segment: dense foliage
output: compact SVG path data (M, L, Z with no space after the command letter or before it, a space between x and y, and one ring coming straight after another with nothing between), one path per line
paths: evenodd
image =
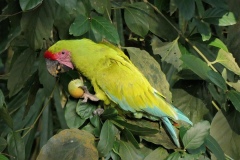
M146 160L167 159L240 159L240 83L239 78L240 72L239 41L240 27L238 21L240 1L236 0L145 0L141 1L133 0L26 0L1 0L0 5L1 10L0 21L0 65L1 69L0 84L0 159L4 160L11 159L19 160L32 159L87 159L108 159L119 160L142 159ZM79 78L79 74L75 70L60 75L56 79L47 72L43 53L47 47L60 39L89 38L97 42L106 40L122 48L132 61L142 72L154 87L165 95L167 100L172 102L190 118L194 125L189 126L180 122L174 124L179 132L179 138L181 142L181 149L175 146L162 126L160 122L147 119L136 119L129 114L125 115L117 108L106 107L104 112L100 117L91 113L102 104L93 102L83 103L81 99L75 99L68 94L67 86L70 80ZM90 83L85 78L85 84L91 89Z

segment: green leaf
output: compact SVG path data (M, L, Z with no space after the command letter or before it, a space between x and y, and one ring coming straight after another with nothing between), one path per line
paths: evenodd
M205 80L209 79L208 78L208 71L210 71L211 70L205 62L198 58L192 55L190 55L184 54L186 55L182 55L181 60L182 60L184 65L185 65L200 77Z
M137 150L131 143L123 142L125 141L120 141L119 144L119 156L120 156L122 160L138 160L143 159L143 157L139 151L140 150Z
M235 59L232 54L222 49L221 48L218 52L218 54L216 59L213 63L212 61L213 65L215 63L219 63L221 64L228 69L238 75L240 75L240 69L238 65L235 61Z
M204 121L197 123L187 131L185 135L183 137L182 141L185 149L195 149L199 147L203 144L205 139L209 134L210 125L208 121Z
M219 145L217 141L210 135L208 135L205 140L205 144L208 149L213 153L218 160L225 160L225 156L223 151L222 149Z
M43 0L20 0L19 2L22 10L25 11L30 10L36 7L41 4Z
M54 90L53 98L56 110L56 111L58 118L59 121L62 129L64 129L68 128L66 122L64 115L64 110L62 105L60 101L61 97L60 98L60 93L59 86L56 86L56 88Z
M36 60L36 55L32 50L28 49L26 49L16 60L13 65L9 75L8 82L7 86L10 92L9 95L10 97L14 95L22 89L25 83L28 79L33 73L34 70L35 72L34 64Z
M107 40L115 44L119 44L120 40L119 41L119 36L117 30L112 23L109 23L111 22L103 17L97 16L96 17L92 17L91 22L91 29L98 34L100 34L102 38Z
M160 92L165 96L166 96L167 100L171 101L172 96L170 91L169 88L169 84L164 73L162 72L161 67L157 61L147 52L145 50L141 50L138 48L130 47L128 47L126 48L129 54L130 58L133 63L143 74L148 80L153 87Z
M222 76L218 73L212 70L210 70L210 72L209 70L207 74L209 79L209 80L219 87L225 91L227 91L227 86L225 81Z
M236 110L238 110L240 113L240 93L234 90L231 90L227 92L227 96L229 100L230 98L230 100L234 106Z
M145 37L149 30L149 25L148 20L146 14L143 10L148 10L149 6L145 3L133 3L133 4L126 6L126 8L124 10L124 17L126 24L131 31L138 35L142 37ZM141 9L139 9L139 6L141 6Z
M200 92L204 89L202 87L198 86L191 86L193 87L189 87L189 90L179 89L174 89L172 90L173 96L173 105L178 107L176 108L180 109L193 123L196 123L200 121L206 116L209 111L206 105L203 101L202 98L199 98L194 95L190 94L194 92L197 93L202 93Z
M208 45L217 47L218 48L222 49L227 52L228 52L228 48L227 47L220 39L216 38L212 38L208 41Z
M13 122L12 118L9 113L6 106L5 99L4 95L3 94L1 88L0 90L0 119L1 119L9 126L7 127L13 128ZM0 146L0 153L1 151L1 144Z
M112 121L106 120L101 130L100 136L100 140L97 146L98 152L99 150L100 155L104 156L109 153L109 152L113 147L113 145L114 143L117 130L115 126L110 122Z
M139 145L137 141L133 135L128 129L124 128L121 132L124 136L127 141L131 142L134 146L135 147L139 149L140 149Z
M83 15L79 15L74 21L71 25L69 29L69 33L72 35L76 36L80 36L84 34L88 31L89 31L90 27L90 25L89 18Z
M118 114L118 111L114 108L110 107L110 108L105 109L102 115L101 116L102 119L109 119L116 118Z
M146 160L152 160L163 159L167 159L165 158L169 155L167 151L167 150L164 149L160 147L159 147L153 151L143 159Z
M45 59L43 56L43 52L40 52L39 61L39 65L38 70L39 80L42 85L43 85L44 91L47 96L50 96L52 93L55 86L56 81L55 77L54 77L48 72Z
M204 15L203 16L203 21L208 22L206 23L214 24L220 26L227 26L231 25L236 24L236 18L232 12L230 12L227 10L220 8L211 8L207 10L206 10Z
M13 155L14 159L19 160L25 160L25 146L23 140L18 132L12 132L10 133L9 133L7 138L8 146L8 152L12 157Z
M94 160L98 159L98 152L94 144L95 138L93 135L88 132L83 130L73 129L65 129L57 134L51 138L49 140L46 145L43 146L37 158L37 160L49 160L47 159L56 160L65 160L69 159L73 160L77 159L86 160Z
M141 135L139 136L143 135L142 136L151 134L155 134L158 133L158 130L145 127L141 127L136 125L131 124L121 120L117 120L117 119L113 121L117 123L115 123L114 124L118 123L117 124L124 127L125 127L131 132L135 135Z
M208 24L205 22L201 21L197 19L194 19L195 24L196 22L196 26L198 30L198 31L201 35L202 36L202 40L205 41L209 40L211 37L211 32L209 24Z
M65 116L66 122L69 128L78 128L84 123L86 119L82 119L76 112L76 108L78 103L76 101L72 100L69 99L66 105L65 110Z
M205 2L213 6L213 7L226 8L227 10L228 6L227 1L223 0L202 0Z
M231 86L232 87L237 91L240 92L240 81L239 79L236 83L232 82L228 82Z
M5 36L3 37L2 35L0 42L0 53L1 53L7 49L11 43L17 36L21 34L21 27L19 26L14 26L16 27L12 27L9 32L7 36L5 38Z
M82 100L79 100L77 105L76 108L76 112L82 119L86 119L90 117L92 115L94 110L96 110L96 105L93 104L89 102L85 103L82 103Z
M181 157L183 156L178 152L173 152L175 153L170 154L167 158L166 160L184 160L185 157Z
M176 30L169 24L165 18L160 15L156 15L155 12L151 13L147 18L149 22L149 30L156 35L164 39L170 40L171 41L177 38L178 36L178 34ZM173 21L172 23L174 23Z
M181 70L181 66L182 62L180 59L181 55L181 52L178 45L178 41L179 37L174 40L175 41L169 42L162 42L156 37L155 36L152 40L151 44L153 51L153 52L155 55L159 55L161 56L161 60L166 62L172 64L176 69Z
M36 9L30 12L27 12L23 13L21 21L22 32L23 30L24 34L24 35L29 44L32 49L41 49L43 44L43 39L48 39L50 38L54 19L53 19L55 11L55 1L43 1L43 4Z
M107 9L107 12L110 4L108 3L111 1L107 0L90 0L91 5L98 13L103 14L104 14L104 13ZM108 14L110 14L109 12Z
M7 141L2 137L0 137L0 153L5 149L7 145Z
M240 142L240 136L238 132L233 131L229 124L229 123L233 123L238 124L234 127L239 127L239 119L238 120L234 122L230 122L223 114L221 110L217 112L217 113L214 117L211 124L210 134L218 143L226 155L227 155L232 159L240 159L240 154L239 156L240 150L239 146ZM231 115L231 118L234 118L233 116L238 116L239 118L239 113L238 115ZM238 117L235 117L236 118Z
M0 155L0 160L9 160L7 157L1 154Z
M67 11L68 11L70 15L73 11L77 9L77 5L78 1L76 0L67 0L69 1L61 0L56 0L57 3L63 8Z
M179 11L186 20L190 20L193 16L195 12L195 1L191 0L174 0L176 6L178 7Z

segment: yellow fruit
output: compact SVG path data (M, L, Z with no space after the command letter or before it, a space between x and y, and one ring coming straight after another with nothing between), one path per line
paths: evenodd
M70 81L68 85L68 90L71 96L75 98L81 98L83 96L84 92L85 91L81 88L83 85L83 81L79 79L75 79L75 80Z

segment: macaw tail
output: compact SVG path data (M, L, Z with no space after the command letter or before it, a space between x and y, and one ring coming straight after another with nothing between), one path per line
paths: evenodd
M173 141L176 145L179 149L180 148L180 144L175 130L172 124L168 118L166 117L161 117L161 119L165 126Z

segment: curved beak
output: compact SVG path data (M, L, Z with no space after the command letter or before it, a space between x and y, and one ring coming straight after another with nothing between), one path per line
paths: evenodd
M46 58L45 61L46 59L46 63L47 69L49 72L49 73L55 77L57 77L59 73L61 73L66 72L70 70L70 68L62 64L57 61L53 60L50 60Z

